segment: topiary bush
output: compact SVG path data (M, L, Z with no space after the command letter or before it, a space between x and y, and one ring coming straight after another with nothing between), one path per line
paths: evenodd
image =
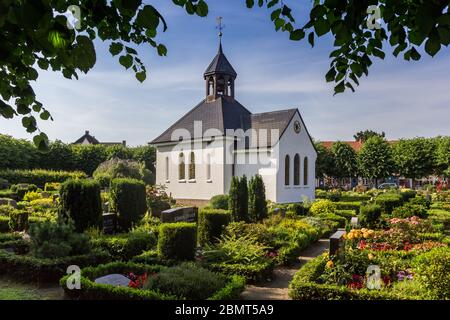
M228 195L215 195L217 196L213 196L210 201L210 206L214 209L228 210L228 205L229 199Z
M391 214L394 208L402 205L403 201L402 197L398 194L394 193L385 193L377 196L375 200L375 203L381 206L383 214Z
M382 213L382 209L380 205L374 204L368 204L360 207L360 212L358 216L359 223L363 226L365 227L372 228L377 226L380 222L380 218Z
M228 207L232 215L233 221L249 221L248 212L248 192L247 179L245 175L241 178L236 176L232 177L230 189L229 194L229 202Z
M9 226L12 232L13 231L21 231L28 230L29 226L29 214L27 211L17 210L12 210L14 211L10 212Z
M195 223L188 223L181 222L177 223L169 223L161 224L159 231L159 235L157 248L158 254L161 258L167 260L171 259L182 260L193 260L195 256L195 252L197 241L197 228Z
M432 293L439 299L450 299L450 248L446 247L433 249L414 258L413 263L414 270L416 275L428 290Z
M202 245L209 243L215 242L222 234L226 227L231 221L231 216L229 211L218 209L201 209L199 212L199 233L198 235L199 239L199 243Z
M325 200L321 199L321 200L316 201L312 204L310 209L309 212L313 215L317 215L333 213L335 212L337 208L335 203L330 200Z
M251 178L248 184L248 213L250 221L260 221L267 217L268 211L267 213L267 208L265 190L265 186L263 180L261 176L257 174Z
M147 210L146 193L145 184L141 181L135 179L123 178L119 178L111 180L110 199L111 210L117 213L119 226L122 230L127 231L135 224L139 222L144 216Z
M74 223L77 232L81 232L90 227L100 227L102 222L102 209L100 191L100 186L95 180L81 179L76 179L72 180L69 180L61 185L60 194L60 216L66 219L72 219Z
M405 203L405 204L399 207L394 208L392 212L392 216L398 218L407 218L411 217L416 216L420 218L426 218L428 217L427 210L424 206L415 204L407 203Z

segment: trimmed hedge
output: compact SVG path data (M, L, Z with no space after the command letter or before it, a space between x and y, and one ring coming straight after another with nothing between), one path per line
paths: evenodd
M98 284L93 281L97 278L112 273L126 274L131 272L138 274L158 272L168 267L157 265L148 265L136 263L113 262L106 264L82 269L81 286L81 290L69 290L67 287L67 280L69 276L65 276L60 280L60 284L68 297L72 299L95 300L171 300L184 299L187 297L180 297L151 290L136 289L128 287L119 287L111 285ZM234 275L226 279L228 280L225 286L213 294L208 300L221 300L238 299L245 286L245 278Z
M210 200L210 204L213 209L217 209L228 210L229 195L217 195L215 196L213 196Z
M29 226L29 214L27 211L15 210L10 213L9 226L12 232L13 231L19 231L17 232L28 230Z
M325 255L321 255L306 263L295 275L289 286L289 296L295 300L397 300L402 298L384 291L372 290L365 289L355 290L350 289L344 286L331 285L327 284L319 284L316 281L323 272L327 261ZM408 299L406 296L402 299Z
M353 210L357 212L355 213L359 213L360 208L362 204L362 202L345 202L342 201L334 203L336 204L336 209L339 210Z
M236 264L228 263L213 263L207 266L210 270L217 272L230 276L234 275L238 275L244 277L248 281L252 282L256 282L267 279L272 277L274 266L273 261L269 261L265 263L255 264L248 264L234 263Z
M101 227L102 223L102 209L100 191L100 186L95 180L79 179L73 179L65 182L61 185L60 192L60 205L61 203L60 213L63 217L72 219L74 221L76 232L82 232L90 227Z
M369 205L362 206L360 210L360 213L358 217L359 219L359 223L364 227L373 228L377 226L380 221L380 218L382 213L382 209L380 205L374 204L367 204Z
M144 182L135 179L123 178L118 178L111 181L110 194L111 210L117 213L118 217L118 223L123 231L128 231L133 225L141 220L147 211L146 194Z
M357 216L357 214L355 210L351 210L351 209L349 210L337 210L336 209L335 214L341 216L345 218L349 221L352 219L350 218Z
M177 222L179 223L167 223L161 224L159 231L159 235L157 248L158 254L162 259L190 260L194 260L197 241L197 227L195 223Z
M156 235L152 233L136 232L125 234L121 234L109 236L103 236L91 240L92 245L108 252L112 256L114 260L129 260L141 254L145 251L152 249L156 245L157 241Z
M10 232L10 218L5 216L0 216L0 233L3 233ZM29 224L30 226L35 223L41 223L47 220L47 219L39 217L30 216L28 219Z
M69 257L56 259L41 259L26 255L18 255L7 252L3 250L0 250L0 274L6 274L20 281L37 283L39 284L57 282L62 276L66 274L67 267L71 265L77 265L82 267L104 263L110 261L110 255L103 251L93 251L89 254Z
M380 205L384 214L391 214L394 208L402 205L403 201L403 197L398 194L388 193L384 193L386 194L381 194L376 197L375 202L376 204Z
M199 212L199 227L198 233L199 243L202 245L209 243L215 242L217 238L219 238L223 232L225 228L231 221L231 216L230 212L226 210L214 209L201 209Z
M0 170L0 178L6 179L9 183L14 184L19 184L24 183L35 184L40 187L44 189L45 184L49 182L63 182L69 179L78 178L87 178L86 174L82 172L76 171L71 172L67 171L56 171L39 169L29 170L10 170Z

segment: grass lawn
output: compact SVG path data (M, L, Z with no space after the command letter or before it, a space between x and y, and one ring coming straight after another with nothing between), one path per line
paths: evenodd
M63 299L63 293L62 289L58 286L50 287L46 287L40 288L36 286L28 284L23 284L9 279L5 277L0 277L0 300L58 300Z

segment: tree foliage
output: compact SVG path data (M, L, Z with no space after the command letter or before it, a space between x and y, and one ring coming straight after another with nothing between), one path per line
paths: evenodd
M45 133L39 132L37 118L44 120L52 119L50 112L37 100L31 82L38 79L38 69L61 72L66 79L78 78L78 72L88 73L97 61L94 43L96 39L107 42L112 56L117 56L120 64L134 72L137 80L141 82L146 79L146 69L135 48L140 45L152 46L161 57L167 55L167 48L155 40L159 31L167 31L167 25L163 17L155 7L140 0L80 0L74 3L80 8L81 16L76 30L67 27L68 19L64 15L73 1L67 0L26 0L22 1L0 0L0 96L0 116L7 118L21 117L22 123L28 132L35 133L34 143L41 148L47 148L48 139ZM244 0L247 7L264 6L271 12L270 17L276 30L288 33L291 41L306 39L313 47L318 38L329 34L334 40L335 49L330 53L331 67L325 76L326 81L335 83L335 94L358 86L360 77L367 75L374 58L384 59L386 40L393 49L393 56L402 54L405 60L419 60L421 56L419 47L423 46L428 55L435 56L442 47L450 45L450 14L448 10L448 0L425 0L403 1L379 0L314 0L307 21L301 24L296 21L293 10L281 0ZM189 14L203 17L208 14L208 6L205 0L171 0L175 5L183 8ZM377 11L370 6L378 6L382 23L374 28L373 12Z
M251 221L261 221L267 217L267 206L266 201L265 186L263 180L261 176L257 174L250 179L248 185L248 214Z
M356 153L354 149L349 145L344 142L338 141L332 144L331 151L334 161L334 165L333 176L337 178L342 178L355 177L357 174L357 162Z
M394 162L392 156L391 148L388 142L380 136L372 136L364 143L357 157L359 173L365 178L374 179L385 178L394 173Z
M415 179L425 177L431 175L433 172L435 162L434 151L434 144L432 139L418 138L412 139L401 139L393 146L393 156L399 174L405 177Z
M333 176L334 166L334 161L333 154L326 147L325 148L321 142L317 142L316 141L315 146L317 153L316 166L315 164L316 172L316 177L318 178L322 178L326 176Z
M363 130L365 131L360 131L355 134L354 137L355 141L358 141L365 142L370 138L376 136L383 138L385 138L385 133L384 131L380 133L377 132L372 130Z

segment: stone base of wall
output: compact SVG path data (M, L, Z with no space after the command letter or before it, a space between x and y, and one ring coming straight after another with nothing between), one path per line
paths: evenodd
M209 200L193 199L174 199L176 200L176 204L179 205L188 206L203 207L209 204Z

